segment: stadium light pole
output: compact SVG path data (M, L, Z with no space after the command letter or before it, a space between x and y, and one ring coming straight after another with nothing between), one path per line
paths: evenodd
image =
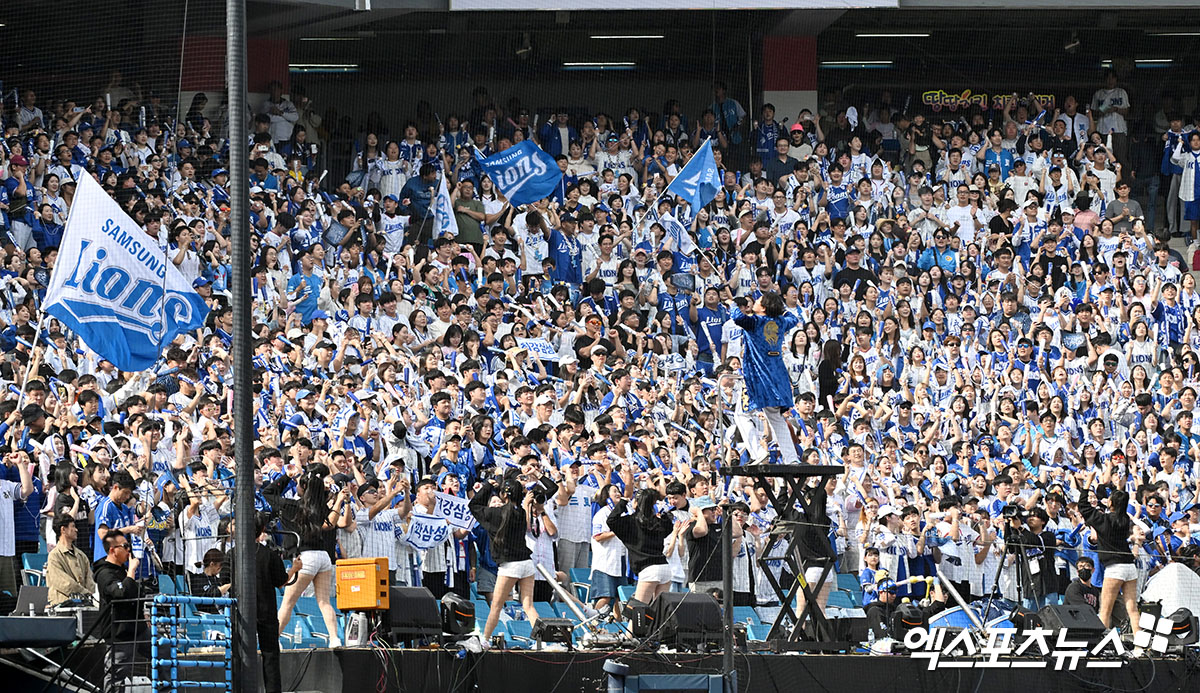
M251 376L251 264L248 215L248 162L245 150L247 139L246 124L247 104L245 0L226 0L228 38L226 51L230 155L228 165L230 176L230 211L233 311L232 371L234 375L235 485L234 579L233 590L236 601L233 624L233 672L234 690L249 692L258 691L259 670L256 635L256 586L254 478Z

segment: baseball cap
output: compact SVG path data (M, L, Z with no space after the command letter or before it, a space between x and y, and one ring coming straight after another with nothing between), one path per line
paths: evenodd
M789 128L790 132L803 132L804 129L802 124L796 123Z
M877 517L881 519L889 515L899 515L899 513L893 505L889 504L885 504L879 507L879 511Z
M700 498L690 501L690 506L700 510L704 510L716 507L717 504L710 498L705 496Z
M315 320L319 319L328 320L329 318L328 313L322 310L316 310L312 315L312 319Z
M554 398L549 395L544 393L536 398L534 405L537 406L552 404L554 402Z
M193 282L193 288L198 288L209 285L213 282L204 277L197 277Z
M313 391L308 389L301 389L297 394L297 399L303 399L307 397L317 394Z
M29 164L28 160L24 156L20 154L13 154L10 159L11 165L22 166L28 166Z

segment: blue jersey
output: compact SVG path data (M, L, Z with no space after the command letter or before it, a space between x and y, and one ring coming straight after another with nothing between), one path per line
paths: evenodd
M93 561L101 560L107 555L99 532L102 525L109 530L116 529L134 524L135 520L135 514L132 508L114 503L107 495L101 499L95 510L93 544Z
M825 190L826 210L831 220L839 218L844 219L849 216L850 200L850 187L844 185L838 186L832 185L828 185Z
M743 367L750 407L756 409L771 407L791 408L794 403L790 379L781 355L784 336L798 324L798 319L787 313L775 318L745 315L736 307L732 314L733 321L745 331L744 344Z
M580 241L576 238L569 238L556 229L551 232L549 243L548 254L554 261L554 270L551 276L554 281L578 285L583 282L582 259L582 247Z

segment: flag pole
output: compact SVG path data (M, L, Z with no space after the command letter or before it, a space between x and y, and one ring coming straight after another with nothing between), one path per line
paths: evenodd
M253 406L250 384L252 369L251 300L251 256L249 238L248 162L245 150L247 139L246 17L245 0L226 0L228 37L226 54L228 115L230 151L229 164L230 221L231 235L233 334L231 371L235 374L233 406L235 477L235 513L233 559L233 595L236 601L233 623L233 690L256 691L259 686L259 664L257 646L256 561L256 511L254 503Z
M32 374L34 363L34 350L39 342L43 327L46 317L43 311L39 316L33 340L30 347L29 362L26 368L22 381L17 406L18 411L22 407L28 384Z

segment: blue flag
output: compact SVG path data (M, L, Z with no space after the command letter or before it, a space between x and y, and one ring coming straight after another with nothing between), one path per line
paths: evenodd
M708 139L697 151L667 188L666 193L677 195L689 203L693 214L713 199L721 185L720 175L712 151L711 139Z
M52 274L45 302L45 312L61 321L99 355L124 371L139 371L153 367L164 347L180 333L201 327L210 309L158 244L137 225L90 175L79 176L78 190L65 229L59 256L62 260Z
M475 156L489 177L514 206L531 203L544 198L553 193L563 176L554 158L529 141L526 140L484 160L476 150Z

